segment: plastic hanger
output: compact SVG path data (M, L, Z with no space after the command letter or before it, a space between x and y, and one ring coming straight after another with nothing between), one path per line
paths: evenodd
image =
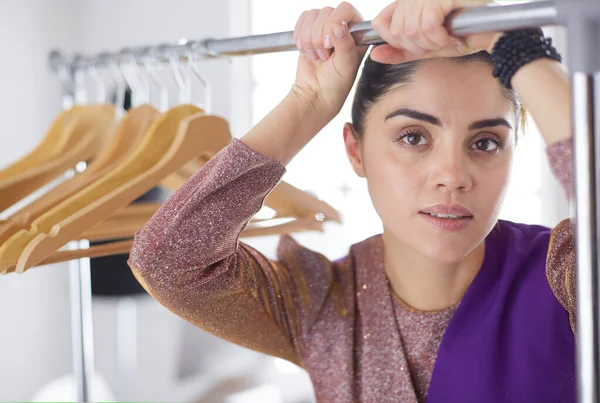
M114 122L114 108L109 105L92 105L83 107L75 107L70 112L71 119L65 118L62 123L62 130L58 130L59 123L52 128L50 132L59 132L63 136L53 135L51 140L56 139L56 142L42 141L42 147L38 147L29 155L2 172L15 174L0 181L0 211L3 211L25 197L71 169L80 161L88 161L94 157L105 142ZM16 173L20 169L30 164L36 164L20 172Z

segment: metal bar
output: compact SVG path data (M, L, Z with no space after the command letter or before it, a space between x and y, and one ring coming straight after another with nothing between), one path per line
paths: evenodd
M94 55L73 57L69 60L56 50L50 54L50 67L57 72L67 63L72 71L83 69L108 67L111 63L135 60L139 62L150 59L156 63L167 63L175 59L188 61L192 55L195 60L218 58L225 58L242 55L252 55L296 50L292 31L224 39L206 39L198 41L186 41L175 44L163 44L152 46L125 49L114 53L105 52ZM502 31L558 24L556 2L551 0L519 4L505 5L495 5L457 10L449 15L446 24L453 33L458 36L477 33ZM365 21L352 26L350 30L358 45L364 46L385 43L372 28L371 21Z
M556 5L559 21L568 29L568 67L571 75L572 121L574 148L573 168L574 176L574 240L576 251L576 265L577 283L576 287L577 317L576 347L577 351L577 386L579 403L597 403L600 397L600 308L598 299L600 288L600 255L598 251L600 247L600 217L598 213L600 206L600 173L599 169L600 153L600 54L598 46L600 42L600 3L596 0L559 0Z
M579 401L587 403L597 402L598 394L598 376L599 365L597 352L598 330L595 325L597 308L594 302L598 292L597 283L597 229L596 204L599 200L596 193L595 157L594 152L598 145L594 138L592 105L593 99L593 84L592 77L585 73L575 73L572 80L574 137L574 172L576 221L575 226L577 270L577 325L578 387Z

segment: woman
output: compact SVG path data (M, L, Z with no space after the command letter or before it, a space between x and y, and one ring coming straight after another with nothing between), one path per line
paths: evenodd
M556 53L538 30L473 36L456 41L443 27L444 18L455 8L477 4L442 0L399 0L385 9L372 23L388 44L373 49L359 80L352 110L352 121L343 130L346 151L356 173L367 180L372 201L383 222L384 232L352 246L347 257L334 262L297 244L290 236L282 237L275 262L237 240L240 233L285 172L285 165L339 112L353 84L364 53L348 33L348 25L362 19L351 4L303 13L294 31L300 54L295 84L287 97L245 136L226 147L180 189L137 234L129 263L142 285L163 305L198 327L243 346L292 361L309 371L318 402L574 402L574 256L568 219L554 229L497 220L506 189L522 111L517 95L533 116L545 140L553 169L569 193L571 152L568 79Z

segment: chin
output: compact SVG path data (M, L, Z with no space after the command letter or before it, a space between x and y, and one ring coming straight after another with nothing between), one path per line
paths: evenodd
M416 244L413 243L413 248L423 255L430 259L446 264L451 264L459 262L467 256L477 247L478 243L468 237L455 239L449 238L444 238L436 240L436 242L431 242L432 238L430 236L426 238L430 242L420 242Z

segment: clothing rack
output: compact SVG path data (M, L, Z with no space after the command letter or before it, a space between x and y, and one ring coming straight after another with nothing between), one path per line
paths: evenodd
M596 0L557 0L456 10L448 16L447 27L457 36L476 33L503 31L552 25L562 25L569 30L569 68L572 86L572 110L574 135L574 209L577 264L577 355L578 401L582 403L597 403L600 396L600 311L598 293L600 289L600 254L596 253L600 246L600 216L596 214L600 199L600 177L595 159L600 158L600 27L600 2ZM296 49L292 31L270 34L224 39L209 39L126 49L117 52L83 56L79 55L68 57L55 50L49 56L50 68L63 78L65 93L72 92L73 75L91 68L101 68L125 62L161 64L180 60L192 62L199 60L288 51ZM73 303L80 308L75 311L82 317L74 318L73 325L79 336L72 352L78 361L76 367L80 402L88 401L87 390L91 349L84 348L91 339L91 326L84 326L86 314L91 319L90 304L85 302L92 299L89 283L83 282L83 286L77 285ZM384 43L367 21L352 26L350 30L359 45L372 45ZM79 270L89 270L85 263Z

